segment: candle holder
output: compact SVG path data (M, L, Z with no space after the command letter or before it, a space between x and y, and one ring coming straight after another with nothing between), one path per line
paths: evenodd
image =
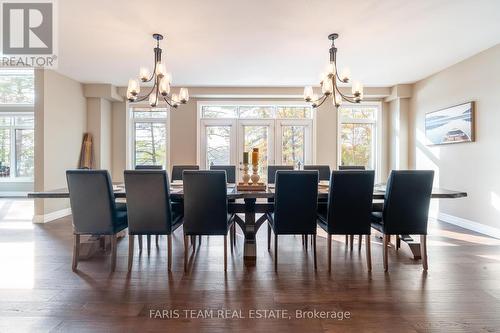
M258 164L252 164L252 172L253 170L251 177L250 175L251 182L252 180L252 185L258 185L258 180L259 182L260 177L258 173Z
M243 167L242 169L243 173L242 176L242 180L244 185L248 185L249 181L251 178L251 177L248 172L249 170L249 164L247 163L242 163Z

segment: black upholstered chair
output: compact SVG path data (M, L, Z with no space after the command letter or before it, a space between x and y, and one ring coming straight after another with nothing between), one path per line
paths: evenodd
M422 262L424 271L428 269L427 254L427 244L426 240L428 219L428 214L433 185L434 171L430 170L404 170L396 171L392 170L389 177L385 194L384 205L383 212L372 212L372 227L383 234L383 252L384 270L388 271L388 246L390 235L396 235L398 244L400 235L409 235L411 234L420 235L421 243Z
M267 175L267 183L270 184L275 184L275 176L277 171L284 170L293 170L295 166L291 165L270 165L268 166Z
M365 166L352 166L340 165L339 167L338 165L338 170L342 171L353 170L364 170L366 169Z
M183 226L184 234L184 268L187 273L188 255L188 237L191 236L193 251L195 251L195 242L192 237L204 235L217 235L224 236L224 269L226 272L227 266L227 233L234 228L234 216L228 213L226 172L220 170L214 171L193 171L189 170L183 172L184 206L184 222ZM231 232L231 246L233 246L232 236L233 232Z
M371 251L370 244L371 219L374 179L374 171L333 171L331 175L327 211L318 212L318 225L327 232L328 268L330 272L331 268L331 247L332 235L365 235L366 258L368 270L371 271Z
M163 166L161 165L136 165L135 168L135 170L162 170L163 168Z
M232 165L211 165L210 168L210 170L224 170L226 173L226 177L227 183L232 183L232 184L236 183L236 166Z
M316 254L316 231L318 184L318 171L287 171L281 170L276 172L276 181L274 213L268 214L269 224L274 233L274 250L275 270L277 270L278 256L278 235L312 235L313 239L314 269L317 265ZM270 248L270 233L268 229L268 251Z
M70 202L73 220L73 225L74 243L72 269L76 271L79 257L80 235L107 235L111 236L111 271L115 271L116 265L117 241L116 234L127 228L127 211L124 209L118 209L114 197L111 179L107 170L67 170L66 174L70 198Z
M183 180L183 172L186 170L199 170L199 166L197 165L174 165L172 169L171 180L174 181L178 181Z
M304 170L317 170L319 173L319 181L329 181L330 179L330 166L328 165L304 165Z
M133 263L134 243L135 236L152 235L167 235L168 245L168 270L171 270L172 258L172 242L171 235L182 223L182 209L179 208L180 204L172 204L170 201L170 194L168 178L166 171L162 170L143 170L137 171L125 170L124 175L125 185L127 197L128 219L129 249L128 270L130 271ZM150 245L148 241L148 253Z

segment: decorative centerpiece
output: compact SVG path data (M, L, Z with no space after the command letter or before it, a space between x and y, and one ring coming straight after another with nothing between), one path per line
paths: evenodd
M259 156L259 152L258 148L253 148L252 153L252 173L250 176L248 172L249 170L249 152L243 152L243 166L241 170L243 171L242 178L243 182L239 182L237 186L237 190L246 191L263 191L266 189L266 185L261 182L259 184L260 177L258 173ZM251 180L251 183L248 181Z

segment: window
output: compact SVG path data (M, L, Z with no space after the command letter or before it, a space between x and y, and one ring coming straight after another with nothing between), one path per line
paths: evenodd
M0 112L0 178L33 178L34 174L34 117L32 113L10 113Z
M199 102L200 124L200 166L207 169L212 165L237 165L242 162L243 151L250 151L254 148L259 148L259 174L264 181L267 176L267 166L277 164L293 165L297 167L312 162L312 108L306 105L271 104L245 103L238 105L230 103L211 104Z
M133 135L132 156L132 162L133 166L142 165L152 165L161 166L166 169L168 161L168 132L167 109L163 108L132 108L132 131Z
M0 72L0 180L12 181L23 180L33 181L34 173L34 115L33 111L34 95L34 74L33 70L21 69L2 69Z
M352 106L341 106L338 111L339 121L339 146L338 150L339 154L339 164L347 166L364 166L368 169L375 169L377 161L377 123L379 111L379 107L375 105L354 105Z

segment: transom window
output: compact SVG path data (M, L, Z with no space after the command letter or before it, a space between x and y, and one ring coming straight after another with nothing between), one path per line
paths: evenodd
M132 121L132 135L133 139L132 152L132 163L134 167L139 166L161 166L166 169L168 161L168 133L167 108L138 108L131 109Z
M200 166L207 169L212 165L237 165L242 162L243 152L248 152L255 148L259 148L259 174L265 182L267 175L267 166L275 164L301 166L312 162L312 110L310 106L304 105L272 104L219 104L199 103L200 117Z
M375 169L377 162L377 124L379 111L379 107L375 105L347 105L340 107L338 111L339 122L339 146L338 148L340 164L346 166L363 166L369 169Z

